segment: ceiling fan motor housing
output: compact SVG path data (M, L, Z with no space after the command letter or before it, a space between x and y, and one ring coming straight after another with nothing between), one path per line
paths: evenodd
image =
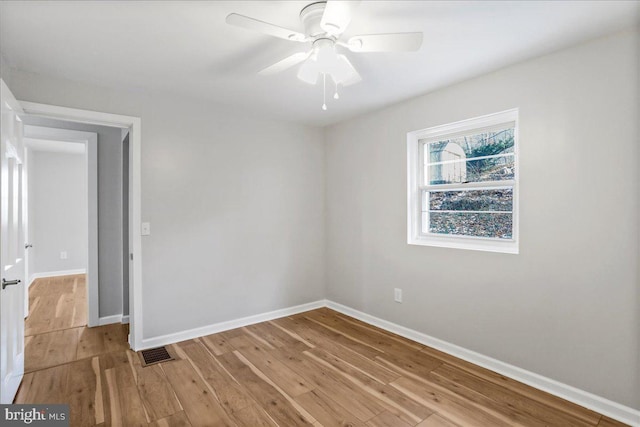
M303 8L300 13L300 19L305 29L305 34L313 38L326 35L326 31L320 25L327 1L318 2L312 3Z

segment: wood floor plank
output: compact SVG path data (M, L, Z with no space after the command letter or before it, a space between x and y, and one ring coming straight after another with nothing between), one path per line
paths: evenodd
M292 345L302 341L300 341L267 322L246 326L245 329L261 337L272 345L272 346L277 348Z
M237 336L231 342L235 348L254 365L275 383L286 392L287 395L294 397L307 392L311 390L310 386L306 384L306 380L290 369L276 358L270 354L269 350L259 347L257 343L247 336Z
M65 389L66 400L70 407L70 423L74 426L92 426L105 420L103 413L96 413L96 410L101 411L102 402L96 403L97 387L101 386L97 382L92 359L86 359L73 362L69 365L69 372Z
M338 344L329 342L324 344L321 348L314 349L310 349L309 352L325 358L333 358L336 363L342 363L347 364L354 369L361 371L362 373L383 384L387 384L400 377L400 373L396 372L373 360L363 357L344 347Z
M136 384L141 398L147 413L150 420L153 421L168 417L183 410L160 365L152 365L145 367L138 365L135 366L137 380Z
M30 286L30 306L29 315L25 321L25 335L29 336L86 325L87 321L86 310L86 288L84 275L76 275L72 276L62 276L58 278L39 278Z
M387 354L402 355L414 352L424 347L420 345L416 346L415 343L409 344L407 341L396 336L392 339L374 329L361 326L355 323L346 322L335 315L331 314L331 310L315 310L307 314L306 318L319 323L328 328L345 336L363 344L369 346Z
M183 410L170 416L149 423L149 427L192 427L188 419Z
M90 328L85 327L80 329L78 348L76 358L78 359L95 356L101 354L124 350L128 349L126 326L120 323L116 323L98 327Z
M547 393L541 391L512 379L437 350L429 347L425 347L420 351L434 358L440 359L450 365L469 372L474 375L499 385L507 390L516 392L530 399L559 410L593 425L597 424L601 418L600 414L583 407Z
M292 330L285 327L283 325L272 320L268 322L270 325L282 331L296 340L306 345L307 347L312 348L315 346L313 343L308 341L298 334ZM283 318L284 321L287 318ZM281 319L277 319L275 320L279 320Z
M333 370L321 364L305 355L297 356L292 353L289 357L296 360L295 365L291 365L293 369L308 379L308 381L326 394L332 397L357 417L360 421L365 421L380 413L385 409L379 401L372 399L357 386Z
M234 413L234 420L239 427L274 427L278 425L273 420L266 412L266 411L256 404L252 404Z
M320 390L316 389L296 397L296 399L306 410L310 412L319 423L324 426L341 426L364 427L364 423L359 420L349 411Z
M122 424L122 419L121 410L119 402L119 395L114 388L118 386L112 371L107 374L107 370L119 367L130 369L129 360L125 351L120 352L108 353L97 356L98 362L94 369L98 367L100 374L100 381L102 385L102 396L104 412L104 423L108 426ZM115 412L116 416L112 417Z
M618 421L617 421L603 415L600 421L597 426L598 427L626 427L627 425Z
M524 411L518 406L513 406L509 403L500 400L496 401L488 397L482 393L482 389L476 390L467 388L456 382L442 376L430 373L427 378L427 382L430 386L453 393L456 397L460 397L470 406L474 406L481 409L485 412L503 420L513 425L524 425L532 427L542 427L550 425L560 425L569 427L584 426L588 426L588 424L570 419L558 424L550 424Z
M28 372L62 364L75 360L79 336L81 328L68 329L35 335L29 342L28 346L25 347L25 372Z
M301 413L276 389L262 378L261 378L248 366L240 360L235 352L220 356L219 360L236 381L243 386L271 417L277 423L284 426L293 425L311 425L316 420L309 420Z
M400 373L404 376L408 376L418 380L422 379L435 369L442 365L442 361L432 357L419 351L412 352L408 352L400 356L386 353L382 355L377 356L375 360L395 371Z
M106 369L104 372L104 386L107 392L102 395L107 396L108 408L108 425L115 427L122 426L123 424L122 417L123 419L122 410L120 403L120 395L117 386L117 381L114 373L114 369Z
M432 411L409 398L395 389L386 384L381 384L359 370L347 364L343 361L330 355L319 348L315 348L304 353L318 362L334 370L337 374L342 376L353 384L363 392L369 394L372 398L377 399L384 408L389 412L403 420L410 425L414 425L433 413Z
M318 311L327 314L325 315L335 317L338 322L345 322L359 327L369 332L380 335L391 340L399 342L406 346L410 347L416 350L419 350L425 347L424 345L380 328L357 319L348 316L325 307L317 310Z
M455 387L458 393L472 400L475 393L496 402L503 412L519 413L519 418L527 419L527 425L535 425L538 419L540 425L585 426L594 425L557 409L527 398L519 393L505 389L491 382L475 376L464 370L445 364L431 372L430 379L435 381L444 380L438 383L447 387L446 381L459 387Z
M226 353L235 350L225 337L220 334L212 334L200 338L200 340L214 355L218 356Z
M33 383L34 381L35 372L31 372L24 375L20 385L18 389L13 403L17 404L33 402L31 396L33 393L34 387Z
M415 401L419 402L433 411L442 415L458 424L466 426L511 426L513 424L494 416L446 391L409 378L403 377L391 383L391 385Z
M180 347L184 353L185 356L194 367L204 381L211 387L215 394L217 399L230 416L247 407L256 403L222 366L216 358L205 348L201 342L193 341L191 342L181 343Z
M191 365L188 360L179 360L165 363L162 367L185 412L186 416L193 427L206 426L233 426L234 424L229 418L220 404L210 392L204 383Z
M69 364L65 364L49 368L42 369L26 375L27 381L23 381L20 392L14 403L67 403L67 397L65 394L66 386L69 373Z
M398 417L390 413L385 411L367 422L366 425L370 427L412 427L414 424L407 423Z
M293 331L315 346L322 345L328 341L340 344L349 349L367 358L374 358L384 353L369 346L353 340L337 332L331 330L316 322L313 322L302 315L279 319L273 322L283 326Z
M97 424L103 423L105 419L104 406L105 403L103 395L102 382L102 376L98 356L91 359L92 370L95 380L95 386L94 407L95 419Z
M415 426L417 427L461 427L438 414L434 414L429 417L420 423Z
M105 370L106 377L112 410L111 415L111 423L114 425L122 425L128 427L147 426L149 421L147 417L145 409L134 380L132 372L128 365Z

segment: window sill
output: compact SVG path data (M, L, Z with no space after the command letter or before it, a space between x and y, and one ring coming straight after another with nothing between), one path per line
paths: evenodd
M410 237L407 242L409 245L428 246L467 250L471 250L512 254L519 254L519 248L518 242L514 240L499 240L478 238L442 236L426 236L423 235L419 236Z

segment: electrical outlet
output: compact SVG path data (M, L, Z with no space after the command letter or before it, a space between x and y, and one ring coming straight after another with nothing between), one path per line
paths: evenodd
M68 257L67 253L66 251L62 251L61 253L60 251L60 259L67 259Z
M402 303L402 289L399 288L395 288L394 291L394 298L395 302Z

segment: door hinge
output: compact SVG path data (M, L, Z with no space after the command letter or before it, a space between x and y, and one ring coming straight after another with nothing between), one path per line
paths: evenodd
M130 260L133 260L133 253L131 253L130 256Z

